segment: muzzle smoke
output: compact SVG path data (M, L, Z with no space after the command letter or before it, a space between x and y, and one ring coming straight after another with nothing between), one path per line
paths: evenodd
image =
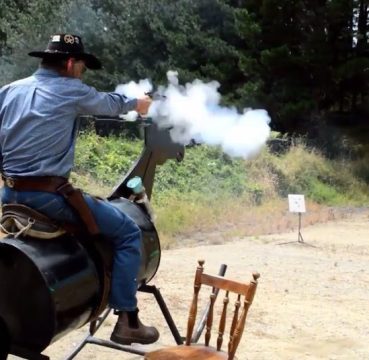
M265 110L244 109L242 113L238 112L236 108L220 106L221 95L218 90L220 84L215 81L207 83L197 80L183 86L179 85L177 72L170 71L167 73L168 87L159 87L148 115L160 126L171 127L170 133L173 140L186 145L192 140L210 145L217 145L222 147L223 151L231 156L249 158L257 154L266 142L270 134L270 118ZM116 91L130 98L141 97L146 93L152 91L152 84L147 80L141 80L138 84L133 82L118 86ZM126 120L133 120L136 114L128 114Z

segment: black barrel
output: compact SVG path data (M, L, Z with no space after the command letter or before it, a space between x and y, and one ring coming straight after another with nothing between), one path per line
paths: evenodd
M109 268L112 257L111 245L105 240L98 240L86 238L77 238L70 235L65 235L56 239L50 240L41 240L27 237L23 238L6 237L0 241L0 321L1 333L10 337L11 346L32 351L41 352L49 345L70 331L82 326L95 317L106 307L106 298L104 294L108 291L109 282L103 269ZM146 213L140 206L125 199L121 198L113 200L112 204L133 218L142 230L142 258L139 276L139 285L145 284L152 279L158 268L160 260L160 247L159 240L155 227L148 217Z

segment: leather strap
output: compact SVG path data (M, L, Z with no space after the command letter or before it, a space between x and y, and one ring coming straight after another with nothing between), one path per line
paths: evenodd
M37 231L45 231L45 227L49 227L48 233L56 231L61 228L70 233L77 233L81 230L77 225L70 223L63 222L63 223L56 222L45 215L29 207L22 204L3 204L1 208L2 212L1 222L2 224L4 218L9 218L9 217L18 219L20 222L22 219L33 219L35 222Z
M77 211L81 219L86 226L88 231L91 235L95 235L99 234L99 229L97 225L94 217L84 198L81 190L74 188L68 181L57 188L57 192L61 194L64 197L71 207Z
M67 178L56 176L34 177L10 177L2 175L2 178L4 182L4 185L8 187L17 191L44 191L53 193L57 192L57 188L63 184L68 182Z
M55 176L35 177L9 177L2 175L4 185L17 191L41 191L61 194L72 208L76 211L84 224L91 235L98 235L99 230L94 217L90 209L84 199L81 190L75 188L69 183L67 178Z

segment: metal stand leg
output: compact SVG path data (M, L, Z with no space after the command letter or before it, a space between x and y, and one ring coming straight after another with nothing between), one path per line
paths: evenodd
M301 233L301 213L299 213L299 220L298 235L298 242L303 243L304 243L304 240Z
M71 360L83 349L86 344L93 344L131 353L139 355L144 355L146 352L138 350L130 346L126 346L120 345L109 340L100 339L95 337L94 335L106 319L110 313L112 309L108 308L98 319L90 323L89 332L88 334L70 355L65 358L65 360Z
M297 241L292 241L280 243L277 245L283 245L292 243L296 243L296 242L302 245L313 247L317 247L316 246L306 243L303 238L301 232L301 213L298 213L299 217L298 224L298 237Z
M146 293L150 293L154 295L157 302L171 331L174 338L178 346L183 344L183 339L179 333L177 328L170 313L162 296L159 289L152 285L144 285L140 287L139 291L145 292Z
M105 320L111 311L110 307L97 320L90 323L89 333L81 342L71 354L64 359L67 360L71 360L83 349L86 344L92 344L106 347L114 349L139 355L145 355L145 351L140 350L136 349L131 346L123 346L111 341L100 339L93 336ZM161 294L159 289L154 286L150 285L142 285L139 290L140 291L153 294L165 318L170 329L177 344L183 344L183 339L180 335L171 315Z

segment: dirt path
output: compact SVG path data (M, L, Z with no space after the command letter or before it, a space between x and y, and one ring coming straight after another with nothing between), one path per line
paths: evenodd
M310 226L302 230L305 242L316 247L302 245L295 242L279 246L279 243L297 240L297 232L253 238L235 239L224 245L211 245L165 251L162 255L162 263L154 282L160 288L181 333L185 332L187 313L192 294L192 281L198 258L206 259L206 271L216 273L221 263L228 264L228 277L249 280L252 271L257 270L261 275L254 303L250 310L246 329L238 351L239 360L302 359L369 359L369 212L364 212L349 219ZM168 330L161 314L150 296L139 293L143 322L156 324L161 332L161 339L154 347L175 344ZM46 352L53 360L62 359L74 348L87 329L81 329L70 334L48 348ZM76 359L118 359L137 360L141 357L95 346L88 345ZM99 337L108 338L116 318L111 315L98 333Z

